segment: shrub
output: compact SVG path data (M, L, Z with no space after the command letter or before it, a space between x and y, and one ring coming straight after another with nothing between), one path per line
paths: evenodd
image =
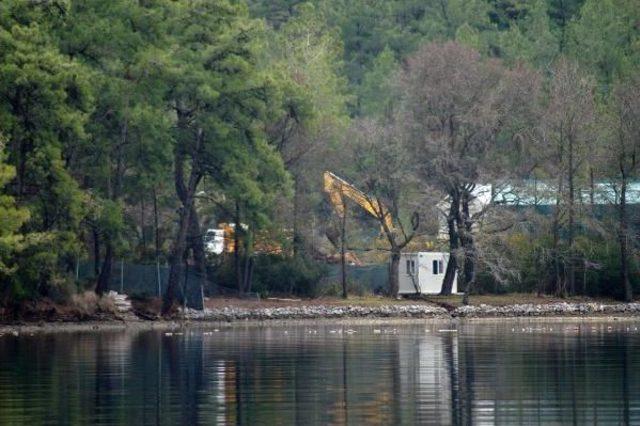
M281 294L314 297L317 293L319 283L326 274L326 269L324 265L307 258L276 255L257 255L254 260L254 268L252 276L252 291L259 293L264 296L274 294ZM233 259L228 259L215 270L213 277L215 283L224 287L235 288L235 275Z
M310 259L299 257L290 257L270 255L256 257L253 285L253 290L263 294L288 294L309 297L313 297L317 295L317 289L320 281L326 273L324 266Z
M352 295L360 297L373 294L370 288L369 288L362 283L358 281L347 281L347 291L348 295ZM340 282L333 282L328 285L322 288L319 295L323 296L340 297L342 296L342 286Z

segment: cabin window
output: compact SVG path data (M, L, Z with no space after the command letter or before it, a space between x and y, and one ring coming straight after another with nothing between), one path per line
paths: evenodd
M437 275L438 273L439 268L438 267L438 262L437 260L433 260L432 267L433 275Z
M439 272L440 274L444 273L443 260L439 260L438 262L439 268Z
M413 260L407 260L406 263L406 271L407 275L415 275L415 261Z

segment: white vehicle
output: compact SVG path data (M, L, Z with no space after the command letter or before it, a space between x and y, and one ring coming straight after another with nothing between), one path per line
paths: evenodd
M206 252L210 254L215 254L220 255L224 250L224 229L215 229L211 228L206 231L204 235L203 240Z

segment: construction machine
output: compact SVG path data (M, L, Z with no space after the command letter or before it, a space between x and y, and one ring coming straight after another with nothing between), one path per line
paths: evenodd
M393 218L388 208L377 199L367 195L345 180L326 170L323 177L324 183L324 189L338 215L343 216L345 211L344 197L349 198L380 222L382 235L389 233L393 235L399 235L400 231L395 227ZM422 238L414 239L414 243L411 248L415 250L431 250L435 247L431 241L427 241ZM418 228L419 220L415 212L411 221L414 232ZM375 245L381 245L385 246L389 243L380 241Z
M344 197L347 197L355 202L371 215L381 222L381 234L389 233L398 235L400 231L395 227L393 218L389 210L385 205L375 198L367 195L345 180L328 171L324 171L324 190L327 194L337 213L341 216L344 214ZM414 231L419 228L419 217L416 211L411 218L411 224ZM420 241L420 245L432 249L433 243L426 241Z
M377 200L370 197L343 179L328 171L324 171L324 191L328 194L329 198L337 213L342 216L345 210L344 199L345 196L357 203L366 211L377 219L384 218L384 225L388 230L393 231L393 220L387 208Z
M345 197L353 201L361 207L362 209L381 222L381 235L385 235L385 228L391 232L395 232L393 224L393 219L387 208L377 200L367 195L345 180L326 170L323 177L324 183L323 188L335 210L338 216L342 217L345 213ZM348 252L345 255L349 263L359 265L364 264L354 253ZM339 243L336 236L328 230L326 234L334 247L339 247ZM338 254L327 256L327 260L333 262L338 261ZM387 244L379 239L375 246L383 246Z

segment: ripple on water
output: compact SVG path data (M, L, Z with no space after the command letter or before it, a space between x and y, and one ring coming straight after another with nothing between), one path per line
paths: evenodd
M564 321L558 323L534 321L515 327L507 322L459 323L457 327L423 324L362 326L326 324L300 326L232 327L220 331L128 332L71 333L29 336L4 336L0 338L0 424L259 424L464 424L527 423L546 424L640 423L640 336L637 323L585 323Z

